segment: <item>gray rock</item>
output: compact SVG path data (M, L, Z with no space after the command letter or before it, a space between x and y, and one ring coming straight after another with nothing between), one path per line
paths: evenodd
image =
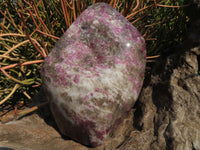
M153 72L150 83L142 89L141 95L139 99L136 114L141 112L138 116L137 120L135 120L136 127L138 127L142 132L146 131L153 130L155 140L152 141L150 145L149 144L150 149L156 149L185 150L200 149L200 77L199 73L200 55L200 47L195 47L181 56L177 54L171 56L164 61L166 59L162 59L157 66Z

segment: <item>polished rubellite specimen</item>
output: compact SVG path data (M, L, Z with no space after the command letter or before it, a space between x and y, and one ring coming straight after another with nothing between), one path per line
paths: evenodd
M85 145L90 145L95 147L104 143L123 120L127 115L137 99L143 83L146 60L146 52L144 39L134 26L130 23L118 12L109 5L104 3L96 3L84 11L69 28L64 34L46 58L43 65L41 73L43 82L43 86L46 96L50 103L50 107L60 130L63 134Z

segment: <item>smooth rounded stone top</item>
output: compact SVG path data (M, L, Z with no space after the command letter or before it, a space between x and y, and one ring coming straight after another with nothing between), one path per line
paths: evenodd
M85 145L96 146L103 144L109 137L113 135L118 126L126 116L137 99L143 83L146 60L145 40L133 25L119 13L109 5L104 3L96 3L84 11L69 28L64 34L46 58L41 72L43 83L43 87L45 91L47 99L50 101L50 106L60 131L65 135Z

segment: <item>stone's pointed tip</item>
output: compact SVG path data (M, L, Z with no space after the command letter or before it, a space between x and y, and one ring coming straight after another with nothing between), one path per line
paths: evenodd
M129 111L138 97L144 79L145 63L145 59L144 54L146 57L145 43L143 38L135 27L134 27L118 12L108 4L104 3L96 3L84 11L69 28L64 35L58 42L46 58L42 70L42 74L43 86L47 97L50 101L50 106L59 128L62 133L78 141L83 144L96 146L104 143L108 138L111 133L114 134L114 131L123 120L120 118L126 118L128 109Z

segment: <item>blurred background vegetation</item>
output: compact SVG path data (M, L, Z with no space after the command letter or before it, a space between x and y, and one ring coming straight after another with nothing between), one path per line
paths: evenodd
M182 45L186 37L191 21L191 16L185 14L185 9L191 9L195 6L191 1L181 0L99 0L0 0L0 69L0 112L6 113L6 112L15 108L21 109L31 102L31 98L39 91L41 82L40 75L40 70L43 60L56 42L79 15L89 6L97 2L104 2L109 4L117 10L133 24L142 34L146 40L147 48L147 58L148 64L147 71L151 71L151 66L163 52L167 48L173 47L177 45Z

